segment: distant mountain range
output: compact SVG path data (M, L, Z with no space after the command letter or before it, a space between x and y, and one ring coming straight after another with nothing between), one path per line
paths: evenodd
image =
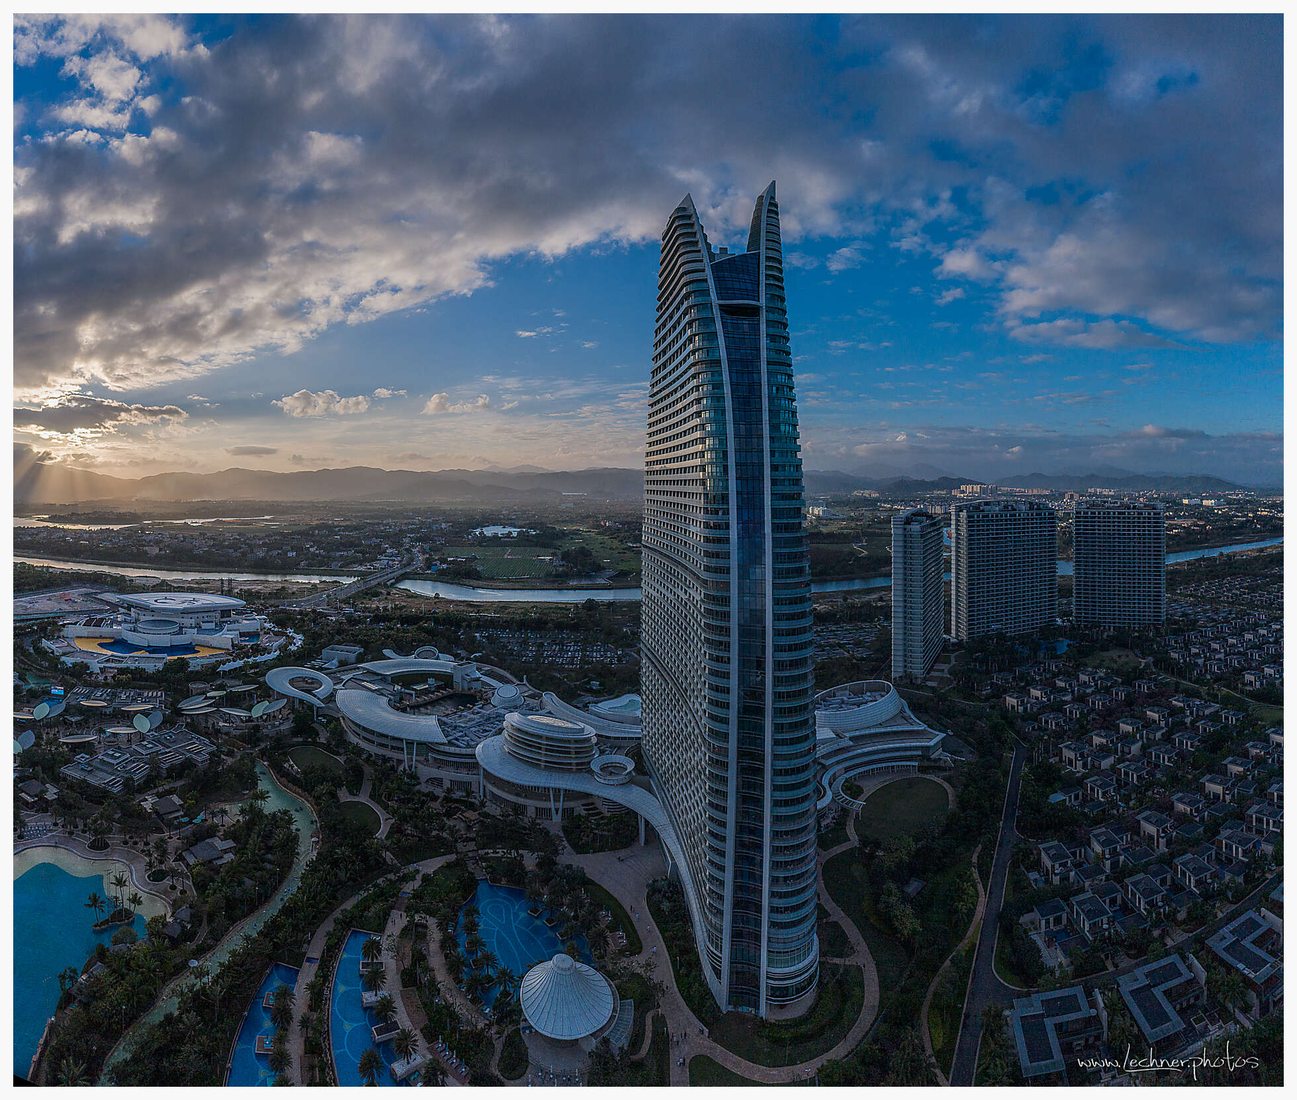
M166 473L127 479L40 461L15 464L14 500L26 504L63 504L96 502L249 500L283 502L390 501L435 503L473 501L485 503L560 500L565 494L620 501L640 500L643 490L642 470L601 467L574 471L550 471L525 467L511 469L418 471L358 467L287 472L233 468L207 474ZM1197 494L1241 488L1237 484L1211 476L1140 475L1129 471L1114 470L1080 475L1034 473L999 482L1007 487L1079 490L1093 488ZM865 477L838 471L806 471L806 493L810 497L844 494L860 489L880 490L904 496L951 488L981 480L969 477Z

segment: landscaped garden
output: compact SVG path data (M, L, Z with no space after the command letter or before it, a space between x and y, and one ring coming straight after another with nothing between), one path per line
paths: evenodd
M292 746L288 751L288 756L300 771L304 772L309 767L319 768L336 773L337 778L340 783L346 770L339 759L318 746L306 744Z
M381 825L381 818L375 809L364 801L347 801L340 804L340 812L343 818L356 824L363 828L371 835L377 835Z
M894 837L914 834L922 829L939 823L949 811L949 799L945 788L935 780L919 776L913 776L893 781L868 795L860 811L856 826L857 835L862 838L869 837L879 840L889 840Z

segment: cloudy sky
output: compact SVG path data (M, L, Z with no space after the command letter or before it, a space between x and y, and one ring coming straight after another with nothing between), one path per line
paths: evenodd
M755 194L777 178L784 224L789 307L807 466L882 474L941 471L977 477L1114 468L1281 480L1282 58L1280 17L1178 17L17 17L15 21L16 442L54 460L124 475L243 466L280 470L361 464L420 469L528 464L557 468L640 463L660 228L683 193L691 191L714 243L741 245Z

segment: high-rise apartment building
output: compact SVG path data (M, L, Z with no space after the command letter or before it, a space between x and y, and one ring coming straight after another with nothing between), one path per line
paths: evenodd
M1076 504L1073 519L1073 576L1074 620L1079 623L1133 627L1163 624L1165 617L1166 594L1165 543L1165 517L1162 503L1088 498Z
M778 208L773 182L756 202L745 252L713 250L689 196L673 211L663 232L646 450L642 601L642 724L644 761L688 861L687 893L705 975L720 1005L770 1017L795 1015L810 1005L818 979L816 924L816 777L812 699L812 628L808 553L803 527L803 483L786 312Z
M1035 631L1054 623L1057 613L1057 522L1055 510L1042 502L1031 500L983 501L953 504L951 538L951 633L959 642L990 633L1019 634Z
M920 679L926 677L941 650L944 631L944 589L943 522L940 516L921 509L913 509L893 516L891 581L892 613L892 675L894 679L905 677Z

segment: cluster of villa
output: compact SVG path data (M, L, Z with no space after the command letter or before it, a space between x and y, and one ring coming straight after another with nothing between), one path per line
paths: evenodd
M1270 687L1281 689L1283 682L1283 626L1281 618L1264 611L1213 610L1197 607L1195 628L1166 636L1166 656L1186 674L1204 678L1239 677L1243 686L1252 689Z
M1241 712L1170 690L1167 680L1146 677L1126 686L1099 670L1083 669L1070 676L1049 661L1023 671L1030 685L1004 695L1004 706L1023 715L1047 706L1023 726L1035 762L1052 762L1075 779L1050 794L1049 802L1077 809L1090 824L1081 841L1073 831L1037 844L1037 866L1028 874L1036 887L1056 887L1062 893L1024 917L1048 966L1066 970L1069 955L1099 941L1120 941L1139 929L1163 935L1170 922L1185 922L1196 904L1243 885L1272 862L1282 827L1282 730L1255 731ZM1224 752L1208 753L1208 746L1224 743Z
M1229 1006L1215 1004L1208 991L1207 971L1193 953L1181 951L1146 963L1119 974L1116 989L1150 1052L1168 1059L1198 1052L1205 1044L1222 1034L1231 1011ZM1064 1082L1074 1078L1085 1059L1103 1056L1111 1022L1100 991L1081 984L1016 999L1008 1018L1022 1076L1037 1083ZM1240 978L1246 1001L1238 1009L1255 1019L1282 1008L1282 886L1270 893L1266 906L1247 909L1205 940L1208 957ZM1123 1051L1107 1051L1119 1059Z

